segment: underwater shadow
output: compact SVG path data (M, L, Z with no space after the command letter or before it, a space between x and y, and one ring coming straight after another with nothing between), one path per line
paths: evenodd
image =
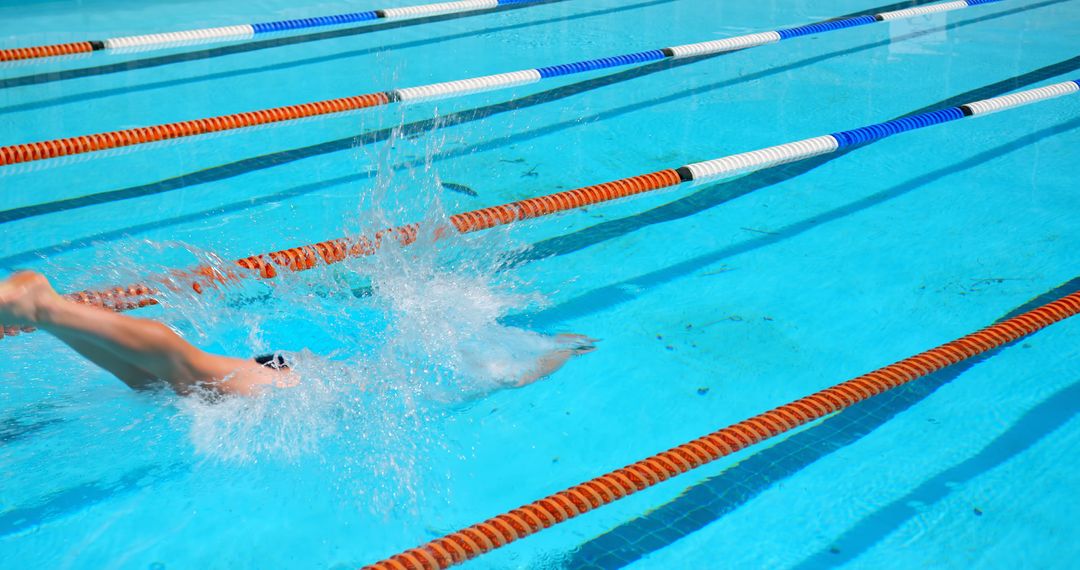
M0 418L0 447L13 443L36 434L53 426L65 423L69 421L53 414L62 408L60 401L55 401L36 402L29 405L13 409L14 414L7 417Z
M1076 404L1080 399L1080 380L1052 395L1029 410L1007 429L974 455L931 478L908 493L864 518L857 524L839 537L828 550L816 553L794 567L795 570L808 570L816 568L833 567L849 562L868 550L906 522L919 515L921 510L949 496L955 488L986 473L1025 451L1060 428L1079 413Z
M178 463L164 466L144 466L127 472L114 481L108 482L97 481L83 484L48 495L38 504L14 509L0 514L0 537L10 535L36 526L57 518L71 515L107 500L139 491L147 486L148 478L158 481L169 479L184 471L184 464Z

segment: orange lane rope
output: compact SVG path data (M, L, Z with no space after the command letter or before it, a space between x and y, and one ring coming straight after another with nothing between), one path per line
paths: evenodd
M47 141L13 145L0 147L0 165L6 165L153 142L322 115L355 110L387 104L389 100L387 93L381 92L310 103L280 107L252 112L246 112L146 127L134 128Z
M1038 308L867 374L831 387L596 478L368 566L365 570L441 570L470 559L713 461L941 369L1016 340L1080 312L1080 292L1075 292Z
M377 232L373 238L340 238L234 260L233 264L248 271L236 272L205 266L175 273L172 281L191 287L199 293L218 282L248 277L275 278L281 270L297 272L314 268L321 263L334 264L349 258L368 256L377 251L384 238L394 237L405 246L416 240L420 226L414 223ZM461 213L450 216L449 223L460 233L468 233L630 196L680 184L682 180L676 170L668 169L655 172ZM124 311L159 303L153 296L158 292L149 285L137 284L98 290L90 290L67 294L67 298L73 301L119 311ZM17 335L21 330L8 327L0 337Z
M10 61L84 53L89 53L95 50L93 43L87 41L79 42L38 46L20 48L0 49L0 61Z

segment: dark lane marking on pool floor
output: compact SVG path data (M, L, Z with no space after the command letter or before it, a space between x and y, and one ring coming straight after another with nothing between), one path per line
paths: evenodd
M178 462L170 464L162 465L151 464L129 470L111 481L102 480L85 483L46 495L37 504L10 509L0 513L0 537L26 531L51 521L76 514L97 504L123 496L134 494L142 491L151 483L156 483L177 478L190 472L191 466Z

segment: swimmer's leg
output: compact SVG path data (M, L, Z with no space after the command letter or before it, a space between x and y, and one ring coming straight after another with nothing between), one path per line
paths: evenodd
M166 326L156 321L134 318L103 309L71 302L57 295L44 276L24 271L0 283L0 323L20 325L32 325L52 334L64 342L75 340L71 348L88 350L87 355L111 354L110 364L118 361L124 365L125 374L135 369L166 382L179 393L188 393L197 383L214 382L213 387L223 393L251 394L258 386L277 383L279 373L254 362L209 354L186 342ZM117 376L126 382L125 376Z

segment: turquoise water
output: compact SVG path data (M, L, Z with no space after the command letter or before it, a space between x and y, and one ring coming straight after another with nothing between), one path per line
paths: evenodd
M137 394L40 333L0 341L0 559L13 568L348 568L363 565L979 328L1041 297L1076 291L1079 199L1075 189L1080 100L1074 96L900 135L864 147L720 183L692 185L355 262L197 296L174 293L139 315L162 319L203 348L241 356L280 349L293 355L306 383L259 399L211 405L165 393ZM42 270L64 291L125 282L208 259L239 257L629 176L1079 77L1073 30L1080 8L1076 1L1007 1L929 18L843 30L707 59L594 72L505 90L0 168L0 210L50 203L56 211L4 223L0 267ZM1080 322L1073 319L1012 345L479 558L472 568L1067 568L1080 554L1075 450L1080 443ZM0 146L236 112L536 67L767 30L883 7L862 0L818 2L604 1L568 0L504 12L238 52L224 44L12 64L0 68ZM7 47L329 14L379 7L331 0L304 7L265 2L0 2L0 41ZM459 347L481 340L497 354L521 348L522 331L584 333L603 339L599 350L525 389L495 391L462 372ZM439 181L467 185L477 196L444 189ZM433 131L422 121L438 116L448 125Z

